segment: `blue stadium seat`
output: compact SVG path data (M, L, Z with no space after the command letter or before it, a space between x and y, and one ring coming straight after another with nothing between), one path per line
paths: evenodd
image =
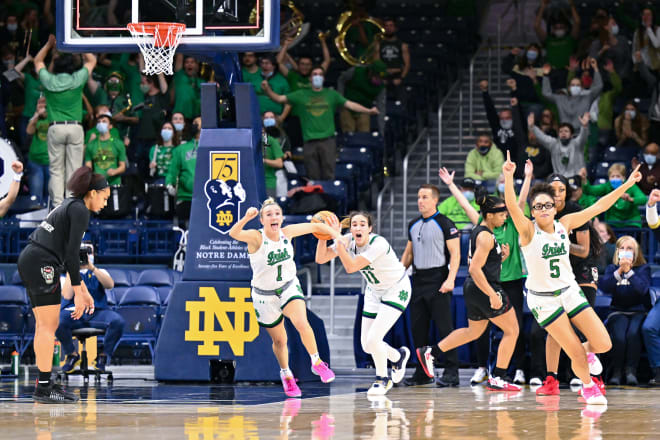
M338 160L339 163L350 163L359 168L359 181L358 179L359 190L362 191L369 189L372 173L375 168L380 166L374 162L373 155L366 147L356 148L345 147L340 149Z
M602 160L605 162L609 162L614 163L620 162L626 164L628 168L630 162L632 158L636 156L639 151L640 150L636 148L611 146L604 149Z
M165 307L168 305L171 292L172 292L172 287L170 286L160 286L155 288L159 296L161 302L161 306Z
M10 343L18 353L22 355L30 341L30 338L25 338L26 318L26 313L28 309L28 301L24 288L17 286L0 286L0 345L4 346L5 344Z
M174 231L172 225L171 221L152 221L143 221L139 230L140 242L139 251L141 256L148 256L155 261L170 261L178 246L178 232Z
M125 320L124 333L119 343L128 343L134 346L147 345L153 360L155 344L159 329L160 305L160 299L155 289L148 286L135 286L127 289L123 296L119 301L119 305L116 310Z
M651 285L654 287L660 287L660 271L656 271L652 273L651 278Z
M310 184L315 185L321 185L323 189L323 192L329 195L334 198L337 202L337 207L336 214L341 215L346 213L347 202L347 195L346 186L341 180L327 181L310 181Z
M11 282L10 284L13 285L18 286L22 286L23 284L23 282L18 271L19 270L15 270L12 275Z
M357 207L358 194L357 190L358 180L358 176L357 167L355 167L350 163L337 164L335 171L335 178L342 181L346 186L347 204L347 208L349 211Z
M117 301L115 293L113 289L105 289L106 299L108 304L111 308L115 308L117 304Z
M134 284L131 275L131 271L115 268L106 269L113 280L115 287L130 287Z
M144 285L156 287L161 286L173 286L173 280L171 272L167 269L146 269L141 272L138 277L136 285Z
M4 285L5 283L5 275L3 271L0 271L0 285Z
M608 170L612 163L608 162L599 162L595 164L592 174L592 178L596 179L597 178L607 178L608 176Z

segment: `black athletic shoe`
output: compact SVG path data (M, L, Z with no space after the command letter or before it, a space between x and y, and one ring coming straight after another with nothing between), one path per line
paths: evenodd
M95 359L94 369L97 371L104 372L106 371L107 359L107 355L103 354L98 354L96 360Z
M438 378L436 382L436 386L441 387L459 387L459 377L457 372L445 372L442 376Z
M33 398L35 402L50 404L66 404L78 402L79 397L62 389L60 385L52 383L47 387L41 387L37 386L33 395Z
M66 359L65 364L61 367L62 371L66 373L70 373L74 371L76 367L76 366L80 365L81 360L80 355L76 354L70 354L65 357L67 358Z
M426 376L420 376L416 377L413 375L412 377L404 379L403 381L404 385L408 386L412 386L425 385L430 384L434 382L434 379Z

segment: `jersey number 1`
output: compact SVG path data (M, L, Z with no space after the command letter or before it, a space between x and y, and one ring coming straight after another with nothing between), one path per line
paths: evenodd
M277 268L277 276L276 281L282 281L282 265L278 265Z
M553 259L549 261L551 273L550 274L551 278L559 278L560 276L560 269L558 265L557 264L559 261L559 259Z

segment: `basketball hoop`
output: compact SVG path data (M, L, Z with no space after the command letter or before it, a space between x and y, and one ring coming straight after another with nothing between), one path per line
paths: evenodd
M186 25L182 23L154 22L141 22L139 23L129 23L127 27L143 55L145 66L143 73L150 75L162 73L169 75L173 75L173 56L179 44L181 36L186 29Z

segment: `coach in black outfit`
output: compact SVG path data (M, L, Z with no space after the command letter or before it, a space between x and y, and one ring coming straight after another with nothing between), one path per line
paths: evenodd
M107 203L110 191L105 177L94 173L89 167L81 167L73 173L66 188L74 194L53 210L47 216L29 237L29 242L18 258L18 270L30 300L36 321L34 340L34 349L39 375L36 388L33 397L35 401L45 403L72 403L78 400L77 396L65 391L57 384L50 382L55 335L59 323L61 295L60 275L68 272L74 294L74 310L71 315L75 319L80 319L84 313L94 313L94 300L87 290L81 286L80 265L79 253L81 241L89 223L90 211L99 212Z
M433 185L425 184L418 189L418 208L421 216L409 223L407 245L400 261L406 268L413 264L412 289L412 297L409 305L413 340L417 347L438 342L428 340L430 320L434 321L441 339L454 330L451 307L451 295L460 263L460 234L454 223L448 218L437 211L440 194L438 188ZM441 387L450 386L459 386L457 350L450 350L445 357L445 367L442 377L437 379L437 385ZM427 377L422 368L418 365L412 377L404 381L408 386L430 383L434 380Z

